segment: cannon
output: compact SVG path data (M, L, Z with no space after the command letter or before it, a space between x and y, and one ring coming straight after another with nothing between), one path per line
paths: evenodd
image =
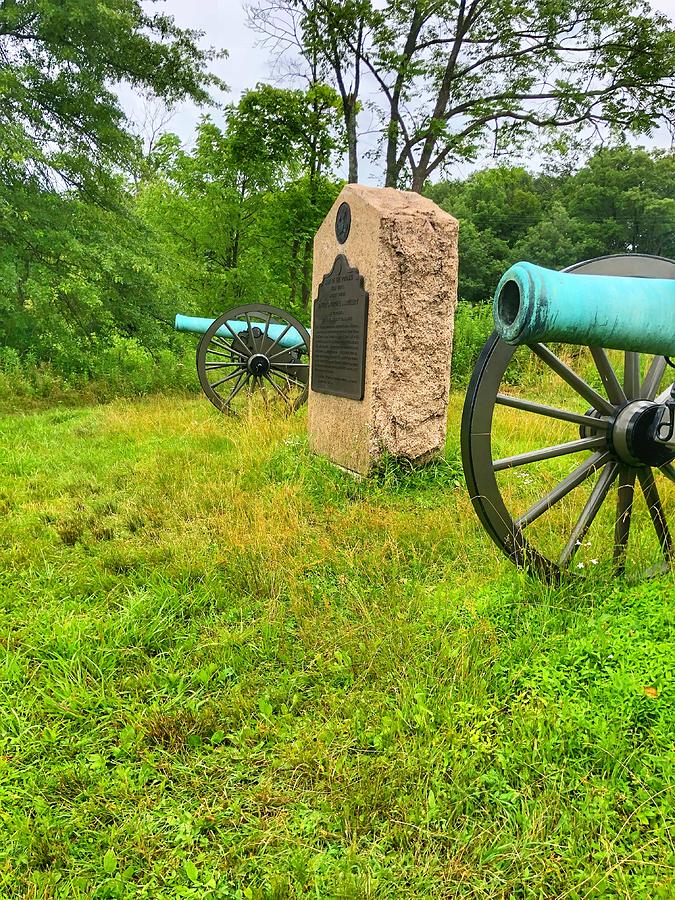
M198 375L202 389L213 405L221 411L233 413L240 398L259 393L266 399L270 397L280 398L286 408L294 411L306 401L308 389L310 336L308 330L293 316L275 307L263 305L245 305L230 310L214 319L175 315L175 330L202 335L197 348L196 359Z
M638 576L669 569L674 553L669 521L675 508L675 391L668 356L675 351L675 261L632 253L585 261L559 273L521 262L507 271L498 284L493 307L495 330L481 352L469 383L462 416L461 443L463 466L472 504L487 534L512 561L551 581L600 567L612 573Z

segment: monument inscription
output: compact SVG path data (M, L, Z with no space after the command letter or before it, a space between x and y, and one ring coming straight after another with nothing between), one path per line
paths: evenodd
M335 259L331 272L325 275L319 286L313 309L311 389L316 392L357 400L363 400L365 388L365 367L368 307L368 294L364 287L364 280L357 268L351 268L345 255L339 254Z

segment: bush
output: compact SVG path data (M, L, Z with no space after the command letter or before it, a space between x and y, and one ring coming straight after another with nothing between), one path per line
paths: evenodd
M67 403L106 402L118 397L131 397L169 390L197 391L199 387L196 372L193 343L187 340L179 350L161 349L153 353L132 338L114 337L109 344L101 343L96 351L91 353L88 373L63 373L50 363L39 363L29 354L22 355L12 348L0 347L0 407L11 410L30 408L45 403Z
M477 359L484 344L493 330L492 305L487 302L475 305L464 301L460 301L456 311L453 343L452 364L452 385L455 390L466 388Z

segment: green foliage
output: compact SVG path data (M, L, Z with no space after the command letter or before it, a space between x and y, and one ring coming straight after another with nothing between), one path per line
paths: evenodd
M32 353L19 354L13 347L0 347L0 411L25 411L53 404L79 405L92 402L106 402L121 397L131 397L171 390L195 393L199 388L195 367L194 348L191 344L181 347L149 350L135 339L114 336L108 341L98 343L88 358L86 371L76 371L67 358L61 358L61 369L48 362L39 362Z
M486 299L494 289L504 270L513 262L516 243L544 218L544 196L549 186L521 168L500 167L476 172L463 182L445 182L427 188L428 195L460 220L459 254L460 258L460 298L474 302Z
M485 303L475 305L465 302L459 302L455 318L451 372L453 388L457 389L467 385L480 351L494 328L491 304Z
M642 0L592 0L584 5L583 16L574 0L519 0L414 2L405 0L260 0L253 4L252 18L258 29L275 40L278 48L296 57L299 49L309 66L321 64L341 92L346 124L359 96L362 72L369 75L369 106L379 117L381 143L374 155L381 159L384 184L421 191L432 175L449 170L459 160L477 160L489 150L500 156L527 145L535 133L562 148L589 147L599 132L624 140L626 134L650 134L659 122L673 127L675 52L671 21ZM355 155L356 127L349 134Z
M473 516L459 474L454 436L444 462L412 473L390 465L375 481L359 482L323 463L307 451L303 416L279 419L267 414L224 420L202 401L173 395L106 406L0 417L0 735L0 892L2 896L172 898L387 897L673 897L675 640L671 577L634 584L587 579L557 590L519 576L497 552ZM451 422L459 417L461 395L453 396Z
M120 368L113 380L119 385L129 373L126 361L152 347L154 367L170 344L169 323L158 288L163 263L154 236L135 215L133 198L119 175L139 169L139 143L130 131L114 87L123 84L172 104L188 98L198 103L209 102L208 89L221 84L205 70L216 54L199 49L200 33L178 28L169 16L153 12L137 0L7 0L0 4L0 312L0 347L21 353L23 377L12 391L43 391L68 379L108 378L105 367L114 354L120 357ZM129 392L141 386L133 374Z
M585 259L608 254L638 252L675 258L675 165L672 154L622 147L598 150L576 173L555 176L530 174L520 168L500 167L475 173L464 181L443 182L427 187L426 194L460 220L459 254L460 258L459 294L462 299L477 302L491 297L501 274L514 262L523 259L552 268L563 268Z
M540 221L525 233L514 247L512 255L519 259L524 259L549 268L560 269L591 257L605 255L612 251L609 242L605 242L603 233L597 231L598 241L590 231L588 224L574 217L563 204L560 199L552 199ZM628 252L630 248L624 247L623 251Z
M675 258L675 158L672 153L650 153L642 149L635 150L625 147L615 150L601 150L569 181L567 205L570 215L585 226L596 248L605 248L599 252L639 252Z
M309 321L313 236L339 191L333 168L348 144L351 171L355 170L359 80L362 73L394 72L387 140L388 183L412 166L415 186L453 157L474 155L486 128L502 120L498 143L517 141L526 129L557 124L522 113L521 105L550 65L560 67L563 49L547 42L574 13L569 40L588 40L574 71L558 70L556 122L586 108L585 120L619 124L624 131L645 129L660 115L658 99L672 91L672 79L660 76L673 51L659 17L636 16L622 4L598 6L581 22L568 2L542 13L527 3L505 15L475 6L462 40L476 41L447 58L456 4L297 3L293 0L272 4L299 23L310 88L288 91L260 83L225 111L222 124L203 118L190 151L174 135L164 135L144 161L112 88L121 83L171 104L187 98L207 104L209 89L221 85L206 69L216 53L199 49L200 35L136 0L5 0L0 5L0 340L5 360L21 360L12 396L69 396L74 385L96 384L96 397L184 384L183 375L157 372L180 368L188 339L172 334L174 313L220 314L225 308L251 302L277 305ZM575 175L534 176L519 168L501 167L430 187L428 193L460 219L460 296L474 304L489 298L503 270L520 257L558 268L596 254L631 251L675 256L675 171L672 155L622 148L597 152ZM456 377L464 381L488 313L466 311L458 319L467 341L456 342ZM599 93L578 91L591 60L610 78ZM535 12L543 43L537 54L521 46ZM432 115L424 108L422 82L441 103ZM456 114L468 127L461 135L453 131ZM404 128L409 113L417 118L414 130ZM334 73L336 90L320 80ZM618 66L623 74L618 82L610 81ZM642 54L625 56L631 46Z
M153 238L128 208L112 212L73 197L32 189L13 194L9 223L13 239L0 247L0 344L31 354L38 360L49 360L59 371L85 373L96 368L97 343L109 341L113 335L130 335L151 346L168 323L158 305L156 290L156 261L152 255Z
M501 166L476 172L466 180L456 192L457 213L461 218L470 214L472 222L480 232L489 231L500 240L513 244L542 218L542 202L541 191L538 187L537 178L521 168Z
M181 366L194 341L172 331L175 312L215 315L242 303L272 303L309 321L312 238L340 189L329 175L338 151L335 95L318 84L306 93L259 86L227 111L224 129L206 119L199 125L194 149L187 151L172 134L162 137L144 166L144 176L134 193L118 181L111 209L89 202L80 194L44 190L35 182L0 184L5 241L0 247L0 346L20 355L23 369L14 390L9 382L7 397L71 398L77 383L89 397L107 398L188 384ZM604 253L633 251L675 256L675 173L672 155L623 148L599 151L576 174L533 175L520 168L500 167L475 173L464 181L443 182L428 188L428 195L460 220L460 299L477 304L490 298L503 271L520 258L557 269ZM460 303L453 361L455 384L464 384L491 325L489 308L471 309ZM146 362L131 365L140 354Z
M220 83L205 70L214 53L198 49L199 33L178 28L170 16L146 11L138 0L7 0L0 5L0 95L0 172L3 182L34 180L45 188L60 182L82 188L90 196L101 196L109 184L111 168L130 168L137 151L136 142L126 128L126 120L117 97L110 88L115 83L124 83L172 103L188 98L201 103L209 101L208 87Z
M62 397L61 381L96 382L95 396L109 396L105 383L125 394L183 383L169 371L178 365L189 338L173 335L173 321L176 311L218 315L228 307L247 302L269 303L295 310L307 319L313 236L339 188L328 176L337 146L334 139L335 99L331 91L317 84L307 93L280 90L263 85L245 95L238 107L229 107L224 132L207 119L199 126L195 150L187 153L172 134L163 137L143 167L143 178L135 193L120 181L107 183L106 206L91 202L82 192L49 190L35 181L0 183L0 206L5 214L0 225L6 239L0 246L0 345L22 353L26 377L13 394L44 393L48 384L55 384L54 397ZM148 358L148 376L130 372L126 362L140 352ZM107 367L113 359L121 360L115 378Z
M215 315L242 303L267 303L291 310L307 320L311 271L311 240L338 192L338 185L328 177L339 145L335 141L337 101L331 90L316 84L307 92L283 90L262 85L246 93L237 107L229 107L224 131L207 119L200 124L194 149L190 153L180 147L175 137L167 136L160 143L152 162L155 172L141 188L137 209L142 218L164 241L165 255L172 260L165 294L178 293L183 310Z

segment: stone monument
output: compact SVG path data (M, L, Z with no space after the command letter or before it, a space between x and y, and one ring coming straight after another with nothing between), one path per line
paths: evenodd
M346 469L365 475L376 468L384 455L406 459L417 465L424 463L443 450L445 443L453 329L457 287L457 221L429 200L414 193L352 185L345 186L315 237L308 427L310 448Z

